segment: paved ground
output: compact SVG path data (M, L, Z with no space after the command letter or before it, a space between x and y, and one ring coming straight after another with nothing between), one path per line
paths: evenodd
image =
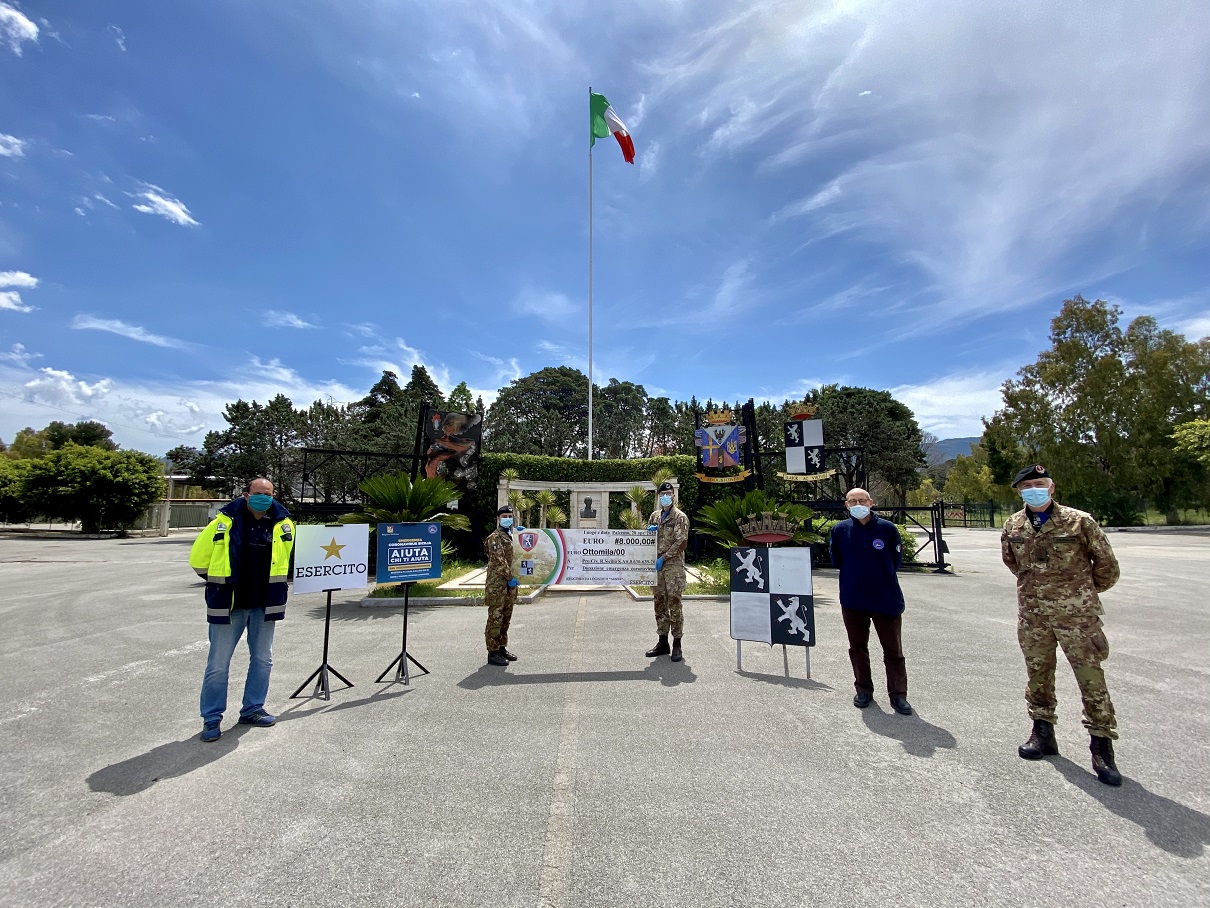
M189 537L122 541L0 539L4 705L0 709L0 905L512 906L1205 905L1210 899L1210 667L1210 539L1204 536L1115 535L1125 578L1106 598L1113 655L1107 669L1122 728L1119 764L1129 779L1120 790L1105 788L1092 777L1071 674L1060 672L1062 758L1026 764L1014 752L1027 731L1010 578L997 563L997 533L971 530L950 535L957 576L905 575L909 608L905 629L914 717L897 717L881 695L869 711L856 711L831 571L817 576L817 646L809 682L797 657L786 680L780 651L750 645L738 673L724 603L695 602L688 608L687 662L644 659L654 634L649 605L620 594L549 597L517 610L510 645L523 659L507 670L483 667L481 607L440 606L413 613L412 651L434 671L408 687L372 683L399 648L399 612L335 605L331 662L357 684L327 702L286 698L319 662L323 628L322 595L297 597L279 633L270 705L283 719L271 730L227 726L218 744L198 743L197 696L207 643L199 589L185 563Z

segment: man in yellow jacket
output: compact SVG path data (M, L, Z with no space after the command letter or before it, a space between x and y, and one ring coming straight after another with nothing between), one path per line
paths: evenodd
M210 647L201 693L202 742L214 742L221 737L221 720L226 708L230 660L246 628L250 658L239 723L262 727L272 726L277 720L264 709L270 679L275 622L284 617L295 528L286 509L274 499L274 485L265 478L253 479L244 495L223 507L193 544L189 563L204 580Z

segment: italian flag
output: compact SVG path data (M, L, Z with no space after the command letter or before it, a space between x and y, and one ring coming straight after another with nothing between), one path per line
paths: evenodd
M618 142L627 163L634 164L635 152L633 141L628 131L607 100L603 95L590 92L590 147L594 145L597 138L604 138L612 133Z

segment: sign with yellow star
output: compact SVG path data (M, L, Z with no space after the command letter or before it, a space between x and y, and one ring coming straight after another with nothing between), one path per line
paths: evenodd
M297 593L319 592L347 589L364 589L368 583L368 553L369 525L353 525L327 526L304 525L296 527L293 591Z

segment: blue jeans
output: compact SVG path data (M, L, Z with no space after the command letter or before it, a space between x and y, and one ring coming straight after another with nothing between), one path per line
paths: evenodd
M203 721L220 720L227 706L228 678L231 658L245 630L247 631L250 660L247 677L245 681L241 717L250 715L263 709L268 690L272 665L272 644L276 622L264 620L265 608L231 610L229 624L208 624L210 647L199 703Z

